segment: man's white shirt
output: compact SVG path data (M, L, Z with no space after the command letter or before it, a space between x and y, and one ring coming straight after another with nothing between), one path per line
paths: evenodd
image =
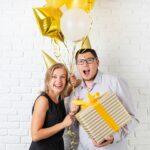
M88 92L93 93L99 92L101 95L105 93L106 92L111 91L117 94L117 95L124 106L130 114L132 117L132 118L131 122L127 125L126 129L128 132L129 133L134 129L138 121L137 122L136 115L136 111L134 106L132 100L129 90L129 89L125 81L118 77L107 74L104 74L100 72L99 71L95 79L94 80L93 85L91 89L87 89L85 84L82 80L82 83L74 90L69 98L70 100L71 101L75 99L83 99L85 102L87 99L87 94ZM79 127L79 143L78 150L127 150L127 147L125 138L127 135L128 134L121 129L118 133L115 133L114 136L114 141L113 143L109 145L104 147L98 148L93 145L92 141L88 136L88 135L84 130L80 124Z

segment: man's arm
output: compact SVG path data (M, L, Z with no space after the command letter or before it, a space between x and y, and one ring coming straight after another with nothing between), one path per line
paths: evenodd
M117 95L124 106L131 116L132 118L130 122L123 128L117 133L116 133L112 136L114 136L114 142L118 142L125 138L127 135L133 131L139 122L136 116L136 109L133 103L132 97L130 93L129 88L127 84L123 79L119 78L118 78L116 82L116 91L114 91Z

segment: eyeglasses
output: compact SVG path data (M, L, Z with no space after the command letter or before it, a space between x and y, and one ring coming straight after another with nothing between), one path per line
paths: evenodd
M87 59L81 59L77 60L77 64L79 65L83 65L85 61L87 64L91 64L98 58L89 58Z

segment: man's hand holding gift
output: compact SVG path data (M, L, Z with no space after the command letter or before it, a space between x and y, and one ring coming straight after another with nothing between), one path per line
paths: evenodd
M93 139L92 141L94 145L94 146L99 147L103 147L113 143L114 139L115 138L111 135L112 136L109 136L105 138L104 139L102 142L98 142L98 143Z

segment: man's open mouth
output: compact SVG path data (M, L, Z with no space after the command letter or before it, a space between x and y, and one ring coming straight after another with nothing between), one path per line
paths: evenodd
M90 73L90 69L86 70L83 70L84 75L89 75Z

